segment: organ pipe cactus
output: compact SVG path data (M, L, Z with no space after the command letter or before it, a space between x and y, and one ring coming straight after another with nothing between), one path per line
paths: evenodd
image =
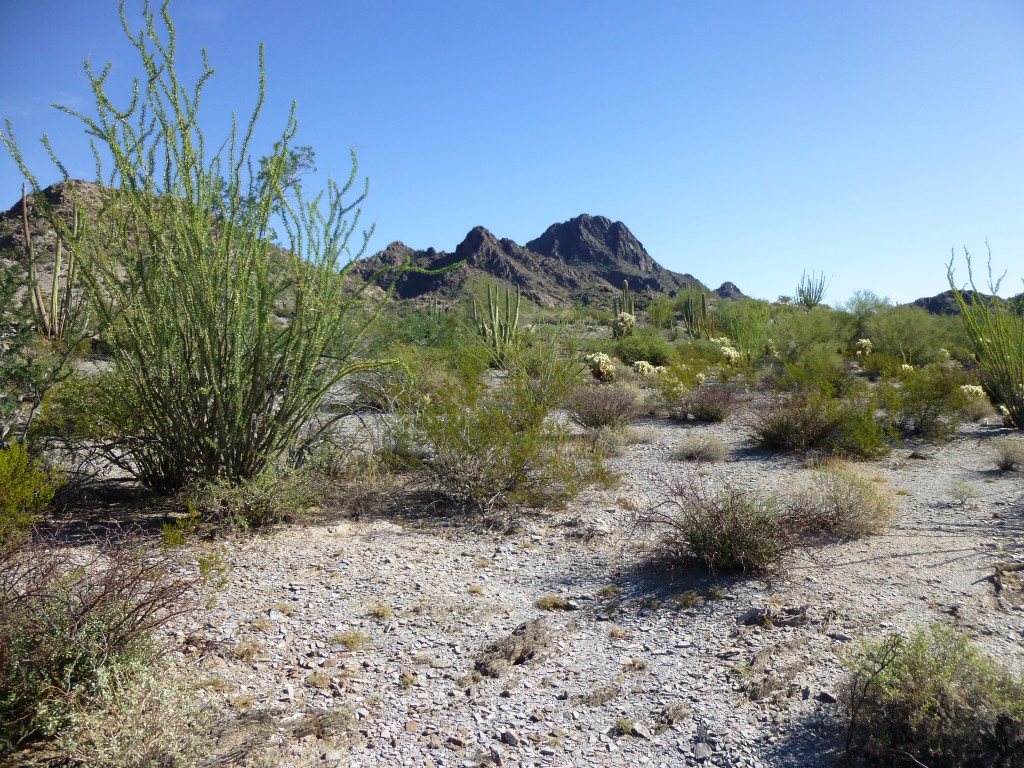
M41 291L36 266L36 255L29 224L26 187L22 184L22 222L31 288L30 301L35 319L42 334L51 339L67 339L74 318L74 308L72 302L72 291L75 281L76 262L73 250L69 253L62 286L61 274L64 269L64 257L63 242L60 232L56 233L56 250L51 283L49 302L45 302ZM76 202L72 208L72 219L70 234L72 241L78 237L80 218L80 212Z
M623 287L618 298L614 299L613 304L613 313L616 317L623 313L636 316L635 315L633 298L628 285L628 280L623 282Z
M691 336L706 339L713 337L715 333L715 326L714 309L708 310L706 293L701 292L699 302L695 298L693 292L687 295L682 303L681 311L685 325Z
M517 340L520 303L521 297L520 289L517 285L514 302L509 288L505 287L504 306L502 310L497 286L487 286L487 317L480 319L478 305L475 299L473 305L474 323L477 327L478 332L488 345L496 362L501 363L504 359L509 346Z

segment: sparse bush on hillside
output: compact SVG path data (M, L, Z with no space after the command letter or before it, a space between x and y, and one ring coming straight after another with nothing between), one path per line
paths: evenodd
M985 298L977 289L973 275L971 255L965 252L970 290L956 286L952 256L947 268L948 280L961 312L965 329L976 358L986 375L986 385L996 401L1005 407L1010 424L1018 429L1024 430L1024 293L1014 300L1004 301L998 297L1001 280L992 280L991 257L989 253L989 292L992 298Z
M213 73L206 61L198 82L190 89L178 77L172 44L174 29L165 7L159 17L147 7L141 34L130 37L143 65L137 98L124 113L115 110L106 93L106 71L85 73L96 94L95 117L74 111L98 149L97 161L109 154L113 167L98 170L99 189L100 209L96 217L86 217L76 238L55 215L48 221L72 248L94 312L111 347L116 376L97 382L122 439L109 453L149 488L171 492L198 481L240 482L256 476L300 441L318 437L304 430L330 389L347 376L375 364L355 357L358 337L382 306L353 274L351 257L363 251L353 240L365 191L346 203L357 176L354 155L352 172L343 187L330 181L324 195L306 198L294 180L296 122L291 116L279 140L257 170L246 164L263 100L263 63L260 55L260 91L256 107L243 132L230 131L226 142L204 138L198 114L203 86ZM40 186L25 164L8 123L3 141L35 191ZM272 248L272 221L286 233L287 250ZM123 17L126 31L135 26Z
M792 542L786 515L774 497L762 496L726 485L715 487L702 477L691 477L672 484L668 499L638 515L635 524L639 530L657 538L656 542L650 545L650 557L660 565L674 567L696 561L712 572L733 570L755 572L768 570L777 565L783 554L791 548Z
M567 408L573 421L586 428L599 428L606 427L614 429L621 429L633 421L640 412L639 395L635 389L621 384L592 384L579 387L569 397Z
M913 632L909 638L894 634L876 642L862 642L846 661L851 673L841 698L848 718L847 751L861 753L889 766L926 765L930 768L1020 768L1024 763L1024 678L999 668L970 642L967 636L937 625Z

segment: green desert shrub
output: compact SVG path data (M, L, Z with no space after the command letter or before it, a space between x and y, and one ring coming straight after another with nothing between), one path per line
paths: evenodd
M753 412L751 427L752 437L763 447L776 450L800 450L825 445L835 433L837 426L832 399L817 392L806 394L797 394L779 398L772 398L758 405Z
M579 387L570 395L567 406L570 417L574 422L586 428L593 429L603 428L620 429L632 422L641 411L639 393L631 387L620 384L606 384L594 383Z
M202 482L184 492L184 501L190 513L213 525L234 527L243 530L251 530L283 522L295 522L305 519L311 509L319 503L323 496L323 480L317 476L315 463L300 470L269 467L254 477L240 481L216 480Z
M100 768L160 768L200 764L209 752L211 724L219 714L213 706L201 701L195 688L196 681L167 664L140 659L110 668L90 705L75 712L72 724L60 737L60 747L73 764Z
M771 311L769 302L748 298L744 298L734 301L720 301L715 311L718 332L732 341L734 346L741 354L745 363L752 364L770 352L768 328Z
M640 360L644 360L655 366L664 366L672 361L674 350L671 344L662 336L661 332L655 329L641 327L634 329L633 333L616 340L613 350L615 355L621 359L628 365Z
M813 391L765 401L754 409L750 426L752 438L763 447L775 450L802 450L818 448L864 458L869 458L883 455L889 451L888 434L885 428L875 417L872 400L829 398L817 391Z
M802 536L814 539L820 537L850 539L877 533L888 523L894 512L891 501L871 480L849 469L838 466L828 466L816 472L811 487L795 495L789 503L790 513L800 529Z
M793 545L786 513L775 498L741 490L727 485L716 487L700 476L685 479L671 484L668 498L662 503L639 514L636 519L637 528L650 536L650 557L659 565L671 567L697 562L712 572L723 571L759 572L769 570L778 565L781 558Z
M96 97L94 117L82 109L73 110L96 149L98 216L85 217L75 234L59 216L47 217L76 260L94 315L110 347L116 376L95 382L120 440L106 452L150 489L172 492L199 481L239 482L255 477L300 441L319 437L306 429L329 391L347 376L375 365L357 355L360 335L383 306L367 289L378 280L388 287L404 267L397 265L363 282L353 269L370 233L357 237L361 193L349 201L358 174L353 153L352 173L343 186L329 181L323 195L305 196L298 181L304 149L294 145L298 125L292 114L270 153L257 164L248 163L264 97L262 51L257 105L250 118L217 140L203 134L200 110L202 89L214 72L204 57L201 76L192 87L179 78L174 55L174 27L165 8L159 15L147 6L138 36L128 35L142 63L136 98L122 113L107 96L106 71L85 70ZM40 186L26 165L8 124L2 140L35 191ZM136 28L121 8L125 30ZM278 227L285 247L273 246Z
M769 337L781 361L788 362L838 356L840 350L845 350L853 334L854 320L845 313L835 311L825 306L817 306L809 311L793 305L775 307L774 321L769 327Z
M913 632L908 638L895 634L874 642L862 642L846 661L850 671L842 699L848 720L847 751L865 754L888 766L926 765L930 768L1018 768L1024 764L1024 678L1000 668L971 643L967 636L949 628L936 625Z
M844 360L837 353L829 351L802 358L796 361L782 364L778 372L772 377L775 388L781 391L798 392L807 392L816 391L828 397L842 397L853 391L856 385L856 378Z
M958 348L962 343L958 336L955 322L949 318L933 315L923 308L911 305L902 305L894 307L881 308L865 322L865 332L871 340L875 354L883 354L898 358L900 362L918 367L941 361L948 356L942 352Z
M873 382L885 378L894 378L899 376L904 362L896 356L882 352L874 352L860 359L860 367Z
M563 402L582 380L584 370L574 343L560 355L560 345L551 343L537 375L531 377L523 367L512 366L510 370L475 380L464 381L415 402L408 417L417 442L427 451L422 467L434 486L453 506L471 511L485 511L521 503L529 505L558 502L575 493L584 481L601 471L599 452L583 456L575 451L565 429L547 419L552 409Z
M967 336L978 363L985 373L987 388L995 400L1005 408L1009 423L1017 429L1024 429L1024 293L1005 301L998 297L1001 281L989 280L989 296L982 294L975 285L970 254L965 253L970 289L958 288L955 282L952 257L947 269L947 276L960 310ZM991 255L989 261L989 275L991 275Z
M21 443L16 443L0 450L0 549L16 545L30 527L38 521L40 515L52 498L56 489L56 482L41 466L41 462L30 457L26 448Z
M120 672L155 661L160 652L153 633L194 606L197 580L182 574L181 566L165 553L139 543L132 537L122 537L119 542L103 541L77 553L55 541L34 540L17 549L0 550L0 696L0 753L34 737L59 735L73 725L79 712L95 705L105 694L106 688Z
M879 402L889 423L902 434L921 436L932 439L946 439L955 434L959 425L960 413L966 405L967 396L961 388L965 381L963 371L945 364L937 363L921 368L909 368L902 370L897 380L890 380L879 384L876 391Z

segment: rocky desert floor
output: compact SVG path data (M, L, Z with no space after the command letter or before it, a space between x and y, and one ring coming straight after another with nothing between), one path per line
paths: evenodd
M224 550L233 568L213 606L174 632L189 641L172 663L201 681L204 694L222 705L226 720L209 744L209 765L270 766L822 766L841 760L843 657L859 638L873 638L936 621L969 633L984 650L1010 669L1024 669L1024 592L1012 571L995 580L998 567L1024 563L1024 474L996 471L988 441L1009 431L993 424L969 424L947 445L904 445L882 459L855 466L895 503L896 516L882 535L793 551L772 576L711 575L699 570L656 571L646 567L632 522L638 511L663 499L672 481L702 472L705 480L784 495L809 485L813 476L801 456L752 449L740 412L721 425L701 425L646 419L637 424L645 438L609 463L622 476L618 488L587 492L562 511L526 513L508 533L462 518L383 510L232 540ZM726 461L698 466L673 459L673 447L687 431L716 433L730 448ZM542 610L537 601L545 597L563 609Z

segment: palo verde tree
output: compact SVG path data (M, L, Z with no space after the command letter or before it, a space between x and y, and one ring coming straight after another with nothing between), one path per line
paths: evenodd
M213 72L204 49L202 73L195 84L185 85L176 71L175 30L165 1L157 13L146 3L141 31L134 33L121 3L121 23L140 58L142 72L126 105L117 105L108 90L109 64L99 73L86 63L85 72L95 98L95 115L58 105L59 110L81 122L95 154L101 205L97 215L83 216L74 244L76 261L101 328L113 350L114 372L97 380L96 390L110 458L154 490L171 491L201 480L245 481L310 437L312 417L331 388L348 375L380 363L357 358L357 340L382 307L366 290L381 274L364 281L354 275L353 263L364 251L370 232L355 237L367 186L353 192L358 173L354 152L350 177L310 198L295 181L295 172L312 154L294 144L297 128L294 105L280 138L254 169L249 150L264 103L265 70L260 47L258 100L247 124L234 120L226 141L208 139L199 122L202 92ZM35 191L40 186L25 164L8 121L2 139ZM282 249L271 244L271 220L283 229ZM390 268L395 280L402 266Z

